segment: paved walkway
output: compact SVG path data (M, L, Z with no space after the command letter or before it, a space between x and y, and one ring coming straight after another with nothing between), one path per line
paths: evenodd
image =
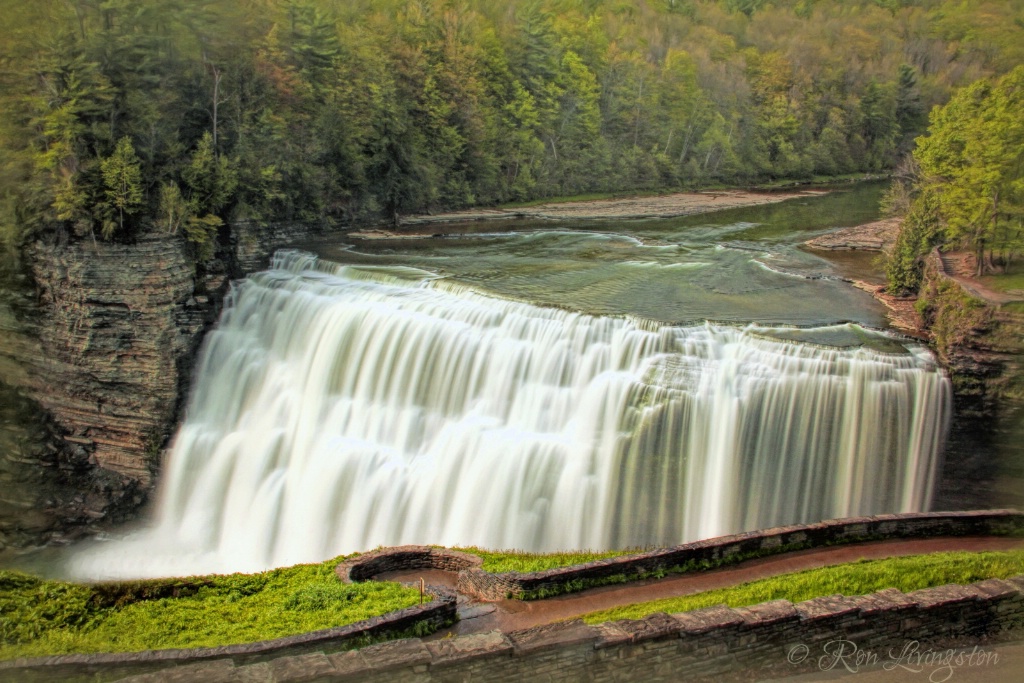
M776 575L864 559L877 559L935 552L961 550L965 551L1008 550L1024 547L1024 540L1004 537L952 537L908 540L898 539L799 551L771 557L756 559L720 569L596 588L576 593L534 601L507 600L491 603L464 601L460 609L460 621L449 629L442 630L427 639L433 639L499 630L509 632L578 617L589 612L662 598L686 595L735 585ZM455 586L455 574L437 570L415 570L383 574L375 578L418 583L421 576L428 583Z

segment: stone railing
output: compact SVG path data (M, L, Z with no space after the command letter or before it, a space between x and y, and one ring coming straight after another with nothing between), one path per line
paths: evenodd
M1013 510L981 510L964 512L916 512L835 519L815 523L780 526L640 553L540 571L494 573L480 569L481 559L473 554L424 546L405 546L385 548L357 556L338 565L337 574L342 581L366 581L384 572L418 569L443 569L459 572L458 591L479 600L534 599L605 585L648 579L661 575L715 567L757 557L813 548L891 539L917 539L933 537L1005 536L1024 531L1024 514Z
M128 675L147 674L137 682L154 680L283 681L314 680L389 681L406 669L414 680L526 680L563 669L553 680L575 680L583 676L616 680L635 665L637 680L679 680L678 670L695 680L740 668L781 666L786 672L802 670L788 662L788 649L799 644L818 649L830 638L854 637L860 648L885 648L912 639L983 636L1024 630L1024 575L1004 581L990 580L966 586L947 586L903 594L892 589L860 598L824 597L795 605L781 601L736 610L719 607L671 616L663 614L593 627L573 621L511 634L490 633L424 643L417 639L389 642L350 652L337 651L420 629L433 630L456 619L456 595L442 587L430 586L434 601L343 627L245 645L117 654L69 655L0 662L0 682L116 680ZM1010 510L937 513L907 513L843 519L750 532L542 572L491 574L480 569L481 559L473 554L423 546L408 546L371 551L340 564L336 570L342 581L361 581L385 572L420 569L458 571L458 591L492 600L513 596L531 597L729 563L801 549L885 539L954 536L1018 535L1024 532L1024 514Z
M794 604L784 599L733 610L723 605L681 614L656 613L640 620L626 620L591 626L575 620L507 634L498 631L431 641L405 639L334 654L315 653L236 668L230 661L196 665L162 673L160 677L137 677L123 683L150 683L154 681L194 681L292 683L315 681L322 683L358 682L363 683L485 681L495 683L543 680L555 683L584 680L665 682L692 681L745 681L811 672L834 671L847 664L867 670L902 665L925 670L921 680L948 680L959 668L986 667L986 680L1013 680L1014 663L992 657L992 641L1020 637L1024 631L1024 574L1007 580L991 579L964 586L951 585L903 593L892 588L862 597L828 596ZM923 664L930 651L942 661L937 674L931 677ZM945 648L976 643L985 637L984 645L967 650L958 659Z
M535 572L490 573L480 569L481 559L472 554L423 546L406 546L376 550L346 561L337 567L338 576L345 581L361 581L386 572L421 569L441 569L458 572L458 592L481 600L534 599L610 583L619 583L726 565L752 558L810 548L894 538L921 538L939 536L1005 535L1024 533L1024 514L1013 510L937 513L904 513L851 518L780 527L704 540L646 552Z
M1014 510L996 510L937 513L902 513L824 521L818 523L787 526L704 540L632 555L599 560L583 564L529 573L514 572L493 574L477 569L461 570L458 579L458 591L482 600L529 599L576 591L602 584L619 583L729 564L752 558L810 548L894 538L919 538L939 536L1006 535L1024 532L1024 514Z

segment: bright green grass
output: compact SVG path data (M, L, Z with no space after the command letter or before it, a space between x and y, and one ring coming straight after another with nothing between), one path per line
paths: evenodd
M731 607L740 607L778 599L785 599L795 603L817 597L840 593L846 595L862 595L893 587L905 592L953 583L966 584L989 578L1003 578L1024 573L1024 549L1005 552L949 552L876 560L867 560L781 575L726 588L685 596L656 600L590 613L581 617L590 624L621 619L638 619L656 612L679 613L725 603Z
M258 641L345 625L419 603L419 591L391 582L340 583L333 572L341 557L321 563L284 568L258 574L198 577L127 584L99 584L94 586L43 580L16 572L0 571L0 660L24 656L216 646Z
M483 558L482 570L493 573L516 572L531 572L586 563L595 560L634 554L644 551L636 548L623 550L598 552L585 550L556 553L540 554L514 550L486 550L475 547L460 547L453 550L474 554Z

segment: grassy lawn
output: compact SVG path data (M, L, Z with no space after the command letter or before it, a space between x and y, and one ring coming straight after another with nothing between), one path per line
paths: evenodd
M258 641L341 626L419 603L419 591L389 582L341 583L333 573L341 557L321 563L284 568L257 574L197 577L129 583L88 585L42 580L19 572L0 571L0 660L26 656L216 646Z
M656 612L679 613L725 603L731 607L740 607L777 599L786 599L795 603L817 597L840 593L849 596L867 594L893 587L905 592L953 583L966 584L989 578L1005 578L1024 572L1024 549L1005 552L947 552L878 560L868 560L781 575L732 587L684 596L657 600L589 613L582 618L591 624L620 619L639 619Z
M493 573L500 573L513 571L522 572L531 572L586 563L596 560L640 553L642 549L635 548L623 550L598 552L585 550L556 553L540 554L514 550L486 550L475 547L460 547L452 549L480 556L483 560L482 570Z

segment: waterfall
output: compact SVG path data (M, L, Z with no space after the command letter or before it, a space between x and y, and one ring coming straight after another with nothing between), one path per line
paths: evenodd
M201 352L193 394L161 479L154 527L136 538L81 558L81 572L113 576L261 570L386 545L413 543L549 550L664 545L762 527L852 515L928 509L949 411L950 385L923 347L892 355L862 347L838 348L780 340L768 328L718 325L673 326L640 319L593 316L488 296L413 269L339 266L299 252L280 252L271 268L235 285L221 320Z

